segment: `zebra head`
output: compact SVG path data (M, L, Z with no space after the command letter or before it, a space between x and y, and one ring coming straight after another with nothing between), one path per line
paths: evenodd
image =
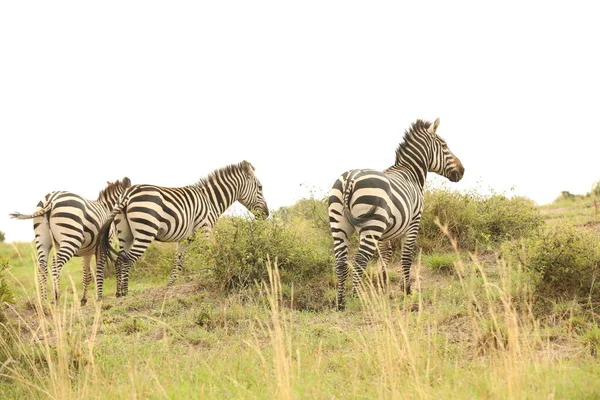
M431 145L431 152L430 163L427 171L436 173L445 177L452 182L457 182L461 180L464 174L464 168L460 160L450 150L445 140L436 134L440 121L438 117L427 129L427 131Z
M114 182L107 182L107 187L99 193L98 200L99 201L104 204L111 210L117 202L122 193L129 187L131 186L131 182L128 177L124 177L122 181L118 180Z
M267 218L269 214L267 203L263 195L263 188L260 182L254 173L254 167L248 161L244 161L239 165L242 167L243 175L243 183L237 200L249 210L257 213L262 218Z

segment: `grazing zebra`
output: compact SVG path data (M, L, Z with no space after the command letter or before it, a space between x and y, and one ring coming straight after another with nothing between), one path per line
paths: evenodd
M81 300L83 306L87 301L87 289L92 279L90 267L92 255L96 256L97 271L102 270L106 259L96 252L98 235L101 228L120 196L131 184L130 179L126 177L122 181L108 182L108 186L100 192L97 201L87 200L76 194L66 191L57 191L47 194L43 200L38 203L36 211L30 215L26 215L16 212L9 215L14 219L33 219L36 245L38 256L38 279L42 298L46 299L47 266L49 253L54 243L55 249L55 254L52 265L54 297L58 302L59 294L59 280L62 267L74 256L83 256L83 292ZM103 276L99 276L97 280L102 281Z
M380 250L383 280L387 281L386 265L390 261L393 249L391 239L399 238L402 245L401 263L403 271L403 279L402 286L407 294L411 292L409 280L413 249L417 236L422 212L424 206L423 193L427 172L434 172L447 178L453 182L457 182L463 177L464 168L460 161L449 149L445 141L435 134L440 122L438 118L434 123L418 120L405 133L403 140L397 148L395 164L382 172L369 169L359 169L347 171L335 181L329 195L329 206L328 210L334 246L338 284L337 293L338 309L345 309L344 285L349 271L348 258L349 239L356 230L359 235L359 248L355 256L353 274L353 292L357 293L361 277L369 260L374 254L380 241L383 241Z
M182 265L188 244L186 240L193 236L196 230L201 229L208 235L213 228L217 220L236 200L248 209L259 212L265 219L269 213L262 191L262 186L254 173L254 168L247 160L214 171L206 178L193 185L177 188L168 188L150 185L133 185L126 191L101 230L100 252L115 261L116 252L110 245L109 229L113 219L116 226L120 249L116 258L116 269L118 278L116 297L127 295L129 271L134 262L139 259L154 240L162 242L178 242L175 263L168 285L173 284ZM98 285L98 298L102 297L102 287Z

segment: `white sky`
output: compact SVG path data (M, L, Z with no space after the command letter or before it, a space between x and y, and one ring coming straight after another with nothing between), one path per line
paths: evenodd
M134 182L183 187L217 168L246 159L255 165L271 209L290 204L308 191L300 183L324 192L343 171L353 168L385 168L393 164L394 151L404 131L416 118L441 119L439 132L467 168L463 182L450 186L462 189L479 186L525 195L540 203L550 202L563 190L585 194L600 177L598 125L600 84L599 25L593 2L466 2L238 1L187 2L121 1L92 2L0 2L0 152L2 183L0 198L0 228L10 240L32 240L32 223L8 219L9 211L31 212L45 194L53 190L71 190L94 200L107 182L127 176Z

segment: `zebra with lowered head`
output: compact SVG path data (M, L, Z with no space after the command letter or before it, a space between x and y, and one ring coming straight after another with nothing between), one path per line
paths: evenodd
M395 164L382 172L369 169L356 169L345 172L335 181L329 195L328 210L336 260L337 292L338 309L345 309L345 282L349 273L348 256L349 239L354 232L359 232L359 247L355 255L353 267L353 292L357 293L360 283L361 277L369 261L379 246L382 265L383 280L387 280L386 267L390 260L393 250L391 239L399 238L402 245L401 262L403 274L402 287L407 294L411 291L409 279L414 247L424 206L424 197L423 193L427 172L434 172L443 176L454 182L460 181L464 173L464 168L461 162L449 149L447 144L436 132L439 125L439 118L434 123L418 120L406 131L403 140L397 148Z
M46 299L47 266L49 254L54 244L55 254L52 266L52 272L54 295L56 302L59 297L59 285L61 269L73 256L83 256L83 291L81 301L82 306L87 302L87 289L92 279L90 267L92 255L96 257L97 270L103 270L106 259L96 252L99 232L101 228L120 196L131 184L129 178L125 177L122 181L108 182L108 186L100 192L97 201L87 200L77 194L66 191L55 191L48 194L38 204L34 214L26 215L16 212L9 215L15 219L33 219L33 223L38 261L38 278L41 297ZM111 225L107 231L112 235ZM102 280L104 276L99 276L98 280Z
M153 241L166 242L178 242L175 263L168 285L172 284L180 271L188 244L187 239L191 238L199 228L208 235L212 230L217 220L236 200L248 209L257 212L265 219L269 213L263 194L262 186L254 173L254 168L247 160L213 171L209 176L190 186L175 188L169 188L151 185L133 185L123 195L101 230L100 252L116 262L115 267L118 276L116 297L127 295L129 272L132 266L144 253ZM109 228L114 219L120 248L118 254L110 245ZM102 286L98 286L98 297L102 298Z

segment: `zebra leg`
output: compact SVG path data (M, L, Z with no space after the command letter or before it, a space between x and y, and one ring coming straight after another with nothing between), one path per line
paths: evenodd
M380 246L381 273L381 277L384 288L387 288L389 281L388 282L387 267L391 260L393 249L391 241L386 241L383 246Z
M129 251L120 251L115 263L116 277L117 280L116 297L121 297L126 295L125 287L125 274L126 266L129 262ZM127 270L127 275L129 272Z
M123 269L124 265L127 261L127 255L132 248L134 240L134 238L128 221L123 212L115 218L114 223L120 249L116 260L114 264L115 268L116 286L116 297L121 297L123 294Z
M40 295L43 300L47 300L47 288L48 266L48 257L52 246L51 242L48 244L43 242L36 237L36 244L38 256L38 281L39 285Z
M87 302L87 293L88 287L92 279L92 275L90 267L92 255L88 255L83 257L82 265L83 271L83 291L81 301L81 306L84 306Z
M349 222L344 214L342 202L339 197L341 193L335 195L336 191L332 191L332 196L330 197L328 211L330 223L330 227L333 241L333 248L335 260L335 268L337 280L337 308L340 312L345 309L345 284L348 276L349 270L348 258L349 254L349 239L354 232L354 228Z
M96 251L96 282L97 300L101 302L103 295L103 286L105 274L105 270L107 259L106 254L100 254L100 251ZM118 274L117 276L117 283L118 281Z
M361 285L361 279L369 261L372 257L377 249L377 246L380 239L380 234L372 231L368 233L364 232L360 232L360 241L359 248L355 257L353 276L353 293L354 295L358 294L359 289Z
M334 237L334 254L336 262L337 292L337 309L341 311L345 309L345 283L349 272L348 257L348 239L345 237Z
M402 273L401 289L407 294L411 294L410 276L410 272L413 256L413 251L417 236L419 227L419 220L415 220L411 225L403 241L402 253L401 257Z
M133 265L142 255L144 251L145 251L149 244L144 243L145 247L138 249L139 246L134 245L132 251L121 251L117 259L117 265L121 264L120 265L120 285L117 290L117 297L122 297L128 295L128 282L130 270Z
M35 217L33 221L36 246L38 261L38 280L41 299L47 300L47 288L48 266L48 259L52 246L52 240L48 220L46 216L41 216L39 217Z
M172 270L170 278L166 286L172 286L177 278L183 266L183 262L189 245L188 239L178 242L175 256L174 267Z
M74 251L72 248L68 248L60 248L55 255L54 260L52 267L53 282L54 294L54 299L57 303L59 299L59 288L60 276L62 268L74 255Z

